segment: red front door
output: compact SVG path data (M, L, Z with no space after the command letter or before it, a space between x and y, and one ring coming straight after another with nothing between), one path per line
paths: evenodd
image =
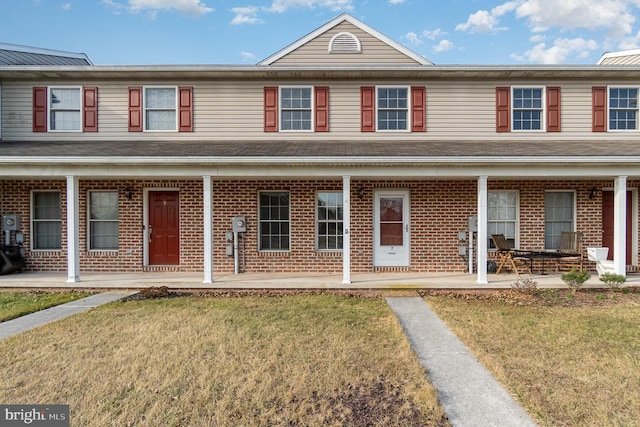
M609 261L613 259L614 227L614 202L613 191L603 191L602 194L602 246L609 248L608 257ZM628 265L632 257L633 232L632 223L633 217L632 192L627 190L627 199L626 206L627 210L626 215L626 264Z
M180 239L179 230L179 193L174 191L164 192L154 191L149 193L149 265L179 265L179 243Z

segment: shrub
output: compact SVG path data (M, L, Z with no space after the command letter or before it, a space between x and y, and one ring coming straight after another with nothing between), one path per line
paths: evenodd
M524 279L520 278L511 283L511 288L521 293L532 295L536 293L537 289L537 282L529 278Z
M615 289L619 289L626 280L626 276L613 273L607 272L600 276L600 281L601 281L610 288Z
M582 284L590 278L590 274L585 270L577 270L574 266L569 272L562 274L561 279L568 285L570 289L574 292L580 288Z

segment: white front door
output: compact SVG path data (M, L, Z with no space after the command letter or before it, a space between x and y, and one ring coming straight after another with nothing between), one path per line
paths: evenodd
M410 253L409 200L409 190L376 190L374 198L374 266L409 266Z

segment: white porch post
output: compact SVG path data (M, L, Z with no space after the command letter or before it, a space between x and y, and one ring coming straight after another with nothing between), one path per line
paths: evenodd
M343 176L343 277L342 284L351 284L350 273L350 211L351 177L349 176Z
M614 267L614 273L622 275L626 275L626 223L626 211L627 176L618 176L614 181L614 238L613 249L614 255L613 259Z
M66 193L67 199L67 270L68 276L67 283L75 283L80 281L79 250L79 181L77 177L73 176L66 176L67 189Z
M478 208L477 217L478 225L476 250L477 256L477 284L488 284L487 277L487 243L488 239L487 220L487 201L488 197L487 192L487 176L478 176Z
M211 176L203 176L203 217L204 221L203 228L204 250L204 276L203 283L208 284L213 283L213 217L212 194L212 180Z

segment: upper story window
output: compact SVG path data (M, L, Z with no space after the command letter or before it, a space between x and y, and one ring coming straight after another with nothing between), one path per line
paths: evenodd
M32 128L33 132L98 132L98 102L97 97L98 87L64 86L53 86L51 87L33 87L33 117Z
M71 88L65 87L49 87L49 131L81 131L81 110L82 106L81 97L81 87L75 87Z
M129 132L156 132L160 131L177 132L193 132L193 87L159 86L149 86L147 87L129 87Z
M311 131L312 127L312 97L313 87L280 87L280 129L283 131Z
M496 132L507 132L536 131L561 132L561 91L560 87L528 86L515 86L513 87L496 87Z
M296 87L288 86L269 86L264 88L264 132L298 131L329 132L329 87L321 86L300 86Z
M408 87L377 87L377 109L376 113L377 119L377 130L408 130L409 122L409 114Z
M404 86L362 86L361 91L361 132L390 131L401 131L426 132L426 88L422 86L414 86L410 87Z
M144 92L144 131L177 131L177 88L173 87L145 87Z
M638 115L638 88L634 87L609 87L609 130L634 130L638 129L638 125L637 121Z
M513 130L539 130L543 129L543 116L544 108L543 88L512 88L512 94L513 104L512 108L513 126Z

